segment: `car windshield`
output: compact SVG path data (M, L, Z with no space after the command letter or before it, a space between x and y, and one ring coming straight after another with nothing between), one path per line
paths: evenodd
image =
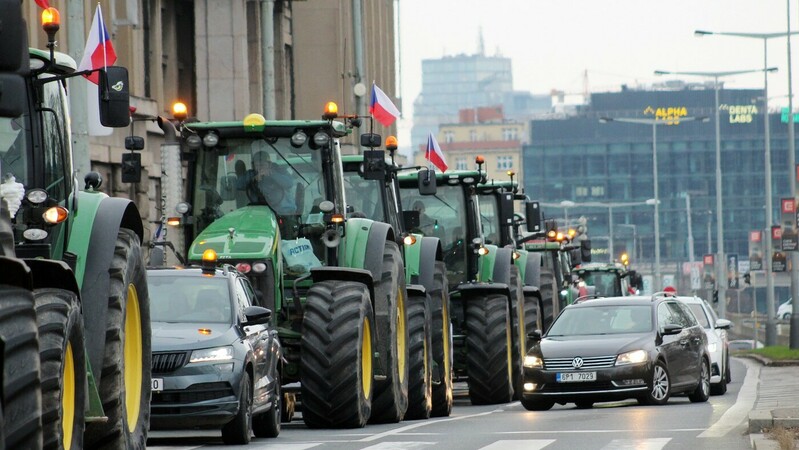
M702 305L695 303L688 303L687 305L693 313L696 318L698 323L704 328L707 329L711 328L709 320Z
M188 323L200 322L205 323L231 323L231 303L229 290L225 279L196 276L148 276L151 322Z
M552 325L547 334L548 337L559 336L592 335L621 334L628 333L644 333L652 330L652 320L651 307L647 305L600 305L574 308L566 308Z

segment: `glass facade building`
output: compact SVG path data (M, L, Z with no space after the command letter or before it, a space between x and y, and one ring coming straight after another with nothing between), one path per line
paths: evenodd
M585 216L596 255L606 249L612 233L615 260L623 251L640 262L653 262L655 253L654 208L644 202L654 197L653 154L653 125L599 120L603 118L675 119L675 125L658 124L656 130L661 263L670 264L676 276L682 263L688 261L688 215L685 193L689 194L695 261L700 261L703 254L716 252L716 144L713 85L699 84L668 90L624 90L620 92L591 94L591 104L578 115L561 119L531 120L529 142L523 149L526 194L531 198L553 205L565 200L576 203L568 208L542 207L548 217ZM738 254L740 259L748 259L748 231L766 228L765 195L765 119L762 104L763 90L720 88L720 121L724 248L726 254ZM782 122L780 113L772 111L769 115L772 169L772 224L779 224L780 199L790 196L789 177L795 173L788 165L787 124ZM580 206L588 202L605 204L640 203L633 206ZM680 117L707 117L709 121L677 121Z

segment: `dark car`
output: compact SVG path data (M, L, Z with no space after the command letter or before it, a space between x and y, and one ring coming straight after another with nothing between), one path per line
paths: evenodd
M253 433L259 437L275 437L280 433L281 405L281 367L282 352L276 331L270 328L271 310L256 305L255 292L246 277L230 265L217 268L188 268L148 269L147 279L151 304L152 339L152 374L151 429L177 429L202 428L221 429L223 441L229 444L247 444Z
M710 365L705 332L685 305L671 296L657 294L650 297L633 296L590 299L566 306L543 337L537 332L531 333L531 347L525 358L522 404L527 410L548 410L555 404L576 403L578 408L589 408L596 402L635 398L642 404L663 405L675 393L687 393L692 402L706 402L709 396L710 386Z

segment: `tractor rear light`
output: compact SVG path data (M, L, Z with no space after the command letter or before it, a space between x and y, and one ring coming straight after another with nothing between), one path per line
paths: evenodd
M257 262L252 265L252 271L256 273L261 273L265 271L267 267L265 263L261 262Z
M240 263L236 264L236 269L240 272L245 274L249 273L252 269L251 265L247 263Z
M49 234L44 230L36 228L27 228L23 233L24 238L31 241L35 241L45 239Z
M30 203L34 205L38 205L46 201L48 197L47 192L42 189L30 189L26 194L26 198Z
M408 234L410 235L406 235L403 239L404 244L408 246L414 245L416 242L417 241L415 236Z
M43 216L44 221L49 224L52 225L60 223L64 221L68 218L69 214L68 210L65 208L60 206L56 206L47 209L44 213Z

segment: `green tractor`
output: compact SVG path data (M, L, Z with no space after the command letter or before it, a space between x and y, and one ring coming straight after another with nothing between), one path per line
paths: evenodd
M581 282L588 286L593 288L593 295L604 297L617 297L631 295L643 289L643 283L641 275L634 270L630 270L622 263L590 263L579 265L573 269L572 274L578 278L578 282Z
M111 198L99 191L102 180L98 173L90 171L81 187L74 172L66 79L81 75L73 58L54 51L58 13L52 9L45 10L42 26L48 35L48 52L27 48L27 32L18 1L0 1L0 17L5 18L0 34L0 151L0 164L3 176L0 192L0 377L2 382L0 447L13 449L66 448L144 449L148 430L151 380L149 302L141 245L143 229L140 213L129 199ZM119 66L100 70L100 117L105 126L126 127L130 121L127 71Z
M396 146L389 136L386 146L392 157L387 160L383 150L370 150L361 155L343 155L344 182L348 205L351 216L364 215L368 218L390 224L397 231L395 235L403 249L408 297L407 308L410 356L409 365L409 408L405 418L414 419L447 416L451 413L453 399L452 346L450 330L449 297L446 268L439 238L409 232L410 228L418 224L418 213L412 210L404 212L397 177L401 168L394 164L393 157ZM367 138L373 142L380 141L379 136L373 134Z
M200 261L205 252L214 251L221 260L245 272L260 293L261 305L271 309L287 361L281 374L285 392L298 392L304 421L309 427L342 428L363 427L366 423L397 422L403 419L408 407L409 363L406 280L402 257L395 230L388 224L358 217L346 217L346 200L339 139L350 134L357 118L346 117L344 122L336 120L335 105L330 103L322 120L268 121L260 114L250 114L241 121L181 123L177 135L169 121L160 121L168 135L178 138L182 159L188 162L188 202L181 220L189 262ZM293 411L289 401L282 418L289 421ZM182 174L180 165L165 169L174 174Z
M441 242L449 286L454 357L454 373L457 379L466 379L469 389L469 396L472 404L491 404L508 402L521 393L522 363L526 337L520 319L525 312L522 278L514 261L514 249L487 243L485 239L477 186L484 181L485 173L481 170L438 173L425 168L415 173L398 175L403 203L411 205L419 214L419 225L411 230L422 234L438 237Z

